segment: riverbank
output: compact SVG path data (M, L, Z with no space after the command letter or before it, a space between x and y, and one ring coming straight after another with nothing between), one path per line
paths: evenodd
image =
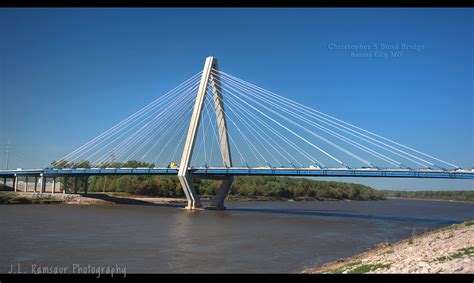
M44 194L35 193L13 192L0 192L0 204L71 204L88 205L95 204L93 205L102 204L140 204L144 205L163 204L180 203L185 204L187 200L179 198L158 198L135 196L126 195L98 194L67 194L57 193L53 195L48 193Z
M124 193L118 193L114 192L81 194L69 194L57 193L52 196L49 192L44 194L6 191L0 191L0 204L56 204L60 203L65 204L111 204L115 203L124 204L166 204L175 203L186 204L186 198L154 197ZM306 201L310 202L323 201L352 201L349 199L322 198L314 197L303 197L289 198L279 197L257 196L250 197L244 196L228 195L226 201L287 201L291 202ZM439 199L415 198L393 197L387 197L386 199L415 200L428 201L437 201L467 203L474 203L471 201L449 200ZM202 201L210 201L212 196L208 195L204 195L200 197Z
M303 273L327 273L331 274L342 273L449 273L474 273L474 219L460 224L455 224L433 231L417 235L393 244L383 243L366 252L350 257L342 259L316 267L304 269Z
M53 204L57 203L68 204L111 204L115 203L122 204L141 204L145 205L160 204L169 204L173 203L186 204L186 198L154 197L124 193L116 193L112 192L102 193L76 194L69 194L57 193L53 195L49 193L40 194L38 193L32 193L4 191L0 191L0 204ZM229 201L312 201L351 201L346 199L306 197L287 198L279 197L257 196L252 197L229 195L226 200ZM204 195L200 197L202 201L210 201L212 196L208 195Z
M393 197L403 199L429 200L442 200L447 201L470 202L474 202L474 190L456 191L455 190L449 191L406 191L384 190L380 190L378 191L383 192L386 198L391 198Z
M386 197L386 199L403 200L407 200L426 201L436 201L447 202L466 203L474 204L474 200L470 200L464 201L464 200L446 199L427 198L418 198L412 197L414 198L408 197Z

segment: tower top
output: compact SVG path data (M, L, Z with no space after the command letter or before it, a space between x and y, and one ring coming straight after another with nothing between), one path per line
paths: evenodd
M213 68L217 68L217 58L213 56L208 56L206 59L206 63L209 62L210 66Z

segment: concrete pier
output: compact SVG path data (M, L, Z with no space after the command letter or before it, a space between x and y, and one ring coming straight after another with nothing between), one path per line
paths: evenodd
M53 180L51 192L52 196L55 192L56 186L56 177L53 177Z
M13 181L13 183L14 191L17 192L18 184L18 176L15 174Z
M217 210L224 210L225 208L224 203L227 196L231 188L234 178L234 176L227 176L226 178L222 180L222 182L220 186L216 192L216 194L211 200L211 204L208 208L207 206L206 209Z
M45 192L46 184L46 177L43 175L41 175L40 180L40 192L41 194Z

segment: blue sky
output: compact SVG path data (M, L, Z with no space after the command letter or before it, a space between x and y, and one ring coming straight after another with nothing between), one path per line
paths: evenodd
M474 166L473 41L474 11L470 9L302 9L220 9L214 8L186 9L5 9L0 9L0 147L0 167L4 167L5 157L3 149L9 140L12 145L10 167L43 167L76 148L144 106L200 70L207 55L217 56L222 70L311 107L466 168ZM382 188L474 189L474 182L419 180L357 180L350 181L364 182ZM393 45L410 44L419 50L397 50L403 53L400 57L376 58L359 57L347 50L335 50L334 45Z

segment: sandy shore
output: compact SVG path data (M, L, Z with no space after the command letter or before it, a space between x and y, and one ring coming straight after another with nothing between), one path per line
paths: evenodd
M467 221L460 224L456 224L430 232L418 235L391 245L387 243L381 244L370 250L364 253L312 268L308 268L302 273L467 273L474 274L474 221Z
M180 203L185 204L187 200L178 198L163 198L155 197L157 198L149 197L139 197L107 196L103 198L99 198L91 196L83 195L77 195L72 194L68 195L58 195L59 198L64 198L64 203L69 204L131 204L144 204L142 205L151 204L161 204Z

